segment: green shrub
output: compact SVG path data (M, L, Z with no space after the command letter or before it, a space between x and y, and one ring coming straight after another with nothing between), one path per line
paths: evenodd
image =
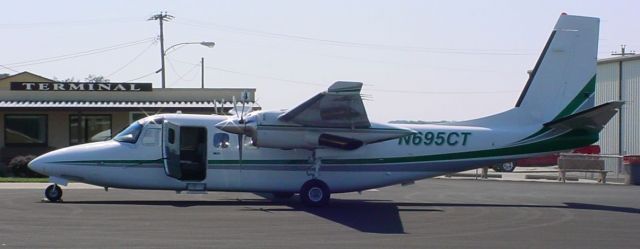
M40 174L35 172L28 168L28 163L36 157L37 156L31 155L27 155L25 156L17 156L11 159L8 165L9 173L10 171L12 175L16 177L44 177L44 176Z

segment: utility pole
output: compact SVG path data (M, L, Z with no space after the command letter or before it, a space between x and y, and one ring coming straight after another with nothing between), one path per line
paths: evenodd
M168 15L166 11L165 12L161 12L158 14L152 16L147 20L157 20L159 21L160 29L160 34L159 38L160 40L161 62L161 73L162 87L164 90L165 86L165 56L164 45L163 26L163 22L165 21L169 21L175 17L171 15Z
M622 44L624 45L621 45L621 52L618 53L614 52L613 51L611 55L615 56L619 56L634 55L636 54L635 51L628 52L624 51L626 50L626 45Z
M204 63L204 57L201 57L201 88L204 89L205 87L204 72L205 68Z

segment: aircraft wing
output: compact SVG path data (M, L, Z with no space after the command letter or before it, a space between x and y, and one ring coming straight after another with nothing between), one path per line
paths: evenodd
M338 81L331 85L327 91L318 94L294 108L284 113L278 117L279 121L290 122L306 126L336 128L369 128L371 125L368 119L362 100L360 93L363 84L360 82L354 82Z

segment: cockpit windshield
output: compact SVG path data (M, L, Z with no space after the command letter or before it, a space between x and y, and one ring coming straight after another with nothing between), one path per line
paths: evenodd
M153 117L149 117L142 119L132 123L132 124L117 134L113 139L113 140L121 142L132 143L136 143L144 126L148 123L162 124L164 120L163 118Z
M141 120L133 123L114 137L113 140L121 142L134 143L136 142L138 138L143 127Z

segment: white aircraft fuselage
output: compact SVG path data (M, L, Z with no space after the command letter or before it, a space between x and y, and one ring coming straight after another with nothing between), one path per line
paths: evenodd
M205 183L208 191L286 192L297 193L301 185L310 178L312 167L312 151L305 149L288 149L262 148L249 145L244 145L243 160L239 161L239 151L236 136L218 129L215 125L229 117L215 115L163 114L144 119L149 120L161 118L186 127L201 127L206 129L206 153L207 161L205 178L200 181L183 181L167 176L163 163L162 129L155 124L143 124L139 137L134 143L113 140L79 145L57 150L35 160L32 164L37 171L50 176L102 186L122 188L146 189L185 190L188 182ZM481 157L463 154L477 152L487 148L496 148L516 141L505 139L522 137L531 132L520 129L502 131L485 127L435 125L407 125L403 127L415 130L417 134L368 145L355 150L347 151L329 148L316 150L316 157L323 161L318 177L331 186L331 192L345 192L362 190L436 176L529 156L540 152L527 154ZM215 134L224 134L230 137L226 149L213 143Z

